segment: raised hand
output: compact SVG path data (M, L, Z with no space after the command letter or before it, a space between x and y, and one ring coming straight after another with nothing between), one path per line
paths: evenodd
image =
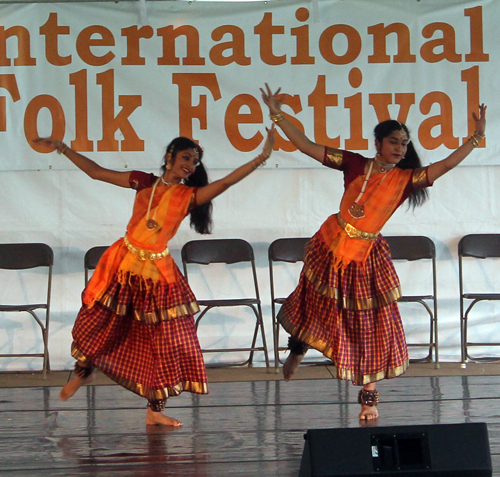
M267 136L266 141L263 148L262 154L268 157L270 156L273 150L274 145L275 141L275 128L274 123L270 128L266 128Z
M267 83L265 83L265 91L262 87L260 89L264 103L268 106L270 114L278 114L281 110L281 106L284 102L285 96L284 94L280 94L281 88L278 88L274 94Z
M41 137L34 139L32 142L46 147L51 150L57 150L59 154L60 153L67 147L64 143L60 141L50 137L40 138Z
M479 135L483 136L485 135L486 119L486 111L487 107L483 102L479 107L479 118L474 111L472 114L473 118L475 122L475 130Z

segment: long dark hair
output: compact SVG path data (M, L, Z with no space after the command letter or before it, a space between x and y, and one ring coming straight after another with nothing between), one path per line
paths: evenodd
M375 139L379 141L382 144L383 139L391 134L395 130L400 131L402 127L407 135L409 141L407 145L407 150L405 156L396 166L401 169L414 169L421 168L422 164L418 154L413 145L413 141L410 140L410 134L406 125L395 120L386 120L377 125L374 130ZM415 208L424 204L429 197L427 189L419 189L412 192L409 198L409 207Z
M161 168L162 175L166 170L166 160L169 152L174 161L178 152L188 149L193 149L198 152L200 162L194 171L185 182L185 185L192 187L203 187L209 183L207 172L202 162L203 152L202 148L191 139L184 137L177 137L168 144ZM200 234L210 234L212 231L212 208L213 210L212 200L192 209L190 213L190 226Z

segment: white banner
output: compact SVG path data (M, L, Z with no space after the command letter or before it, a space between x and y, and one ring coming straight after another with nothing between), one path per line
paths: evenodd
M0 5L0 135L3 146L2 170L65 169L69 162L53 155L40 155L41 147L30 143L35 136L54 135L87 155L99 152L99 162L109 168L157 169L165 146L176 135L192 136L207 151L206 160L210 168L233 168L242 154L259 150L269 119L258 89L266 82L290 95L284 108L313 141L373 155L373 128L379 121L392 117L408 124L416 147L425 163L437 161L461 144L474 130L471 114L481 101L489 105L487 140L465 163L471 165L500 163L500 141L493 133L500 125L494 104L500 93L497 78L500 71L498 20L500 16L500 1L427 0L423 2L394 0L364 1L321 0L313 4L300 1L274 2L147 2L145 12L138 2L28 4ZM316 167L281 137L270 167Z
M71 329L81 304L84 253L92 246L111 244L124 234L135 192L91 180L61 155L38 153L29 140L38 135L55 135L107 168L158 171L165 146L177 135L191 136L202 145L212 181L256 156L270 121L258 90L266 82L290 95L284 108L314 141L374 155L372 131L377 122L389 116L407 122L424 164L445 157L471 133L470 113L480 101L489 105L486 146L475 150L464 162L465 166L448 173L430 189L431 201L412 212L402 205L383 229L385 235L426 235L437 244L440 357L444 360L460 360L460 337L457 244L462 235L473 233L500 233L499 212L500 152L498 98L500 0L481 1L439 0L322 0L312 3L284 0L273 2L148 2L141 13L140 2L116 2L0 5L0 133L2 152L0 163L0 242L46 242L55 253L49 345L52 369L71 369ZM343 189L343 176L294 151L282 137L267 164L214 200L214 238L244 238L255 248L268 345L273 348L267 248L273 240L283 237L311 236L329 215L337 212ZM30 316L5 312L1 317L0 353L17 353L42 349L42 336ZM199 331L203 346L220 348L234 341L237 346L253 335L254 322L243 317L218 316ZM474 311L468 334L475 342L495 341L500 332L499 302L485 302ZM426 313L402 304L401 311L409 343L424 341L429 328ZM430 278L420 278L413 262L396 264L405 294L425 294ZM29 283L19 289L0 274L1 303L25 303L32 288ZM186 220L168 246L179 265L182 244L200 238ZM500 274L487 274L481 260L477 287L466 290L496 293L500 288ZM0 370L40 369L41 359L2 358ZM292 290L298 277L292 273L281 296ZM210 297L219 298L231 288L223 283ZM200 299L205 298L203 287L193 282L193 290ZM427 351L412 348L412 357ZM207 360L221 360L220 356L206 355ZM281 333L281 344L286 344L286 333ZM212 284L212 275L204 283Z

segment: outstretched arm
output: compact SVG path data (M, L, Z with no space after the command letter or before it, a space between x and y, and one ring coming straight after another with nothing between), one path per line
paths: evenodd
M98 180L122 187L126 188L130 188L129 180L130 172L124 172L116 171L104 168L85 156L73 150L64 143L51 138L36 138L33 142L37 144L41 144L56 151L60 154L63 154L80 169L93 179Z
M487 107L483 103L479 107L479 117L474 113L472 113L475 123L475 133L462 145L446 158L438 162L432 164L428 166L427 173L428 179L431 184L437 179L458 165L471 153L473 149L479 145L485 134L486 118L485 116Z
M274 125L269 129L266 128L267 134L267 138L262 153L251 161L241 166L223 178L218 180L198 189L196 196L197 204L200 205L211 200L247 176L266 161L271 155L274 143Z
M271 118L282 130L291 142L303 153L320 162L323 162L325 149L325 146L316 143L307 138L305 134L294 126L290 121L288 121L281 111L281 106L284 100L284 95L280 94L281 88L280 88L273 94L268 84L266 82L265 89L261 88L260 89L264 103L268 106Z

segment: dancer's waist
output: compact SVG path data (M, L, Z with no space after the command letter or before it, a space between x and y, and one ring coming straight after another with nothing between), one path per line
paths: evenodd
M128 250L136 255L139 259L143 261L148 260L157 260L165 258L169 255L169 251L168 247L161 251L157 252L137 247L131 243L126 235L123 238L124 243Z
M360 230L350 224L338 213L337 215L337 219L340 226L346 233L350 238L356 238L369 241L373 241L377 239L379 234L377 233L372 233Z

